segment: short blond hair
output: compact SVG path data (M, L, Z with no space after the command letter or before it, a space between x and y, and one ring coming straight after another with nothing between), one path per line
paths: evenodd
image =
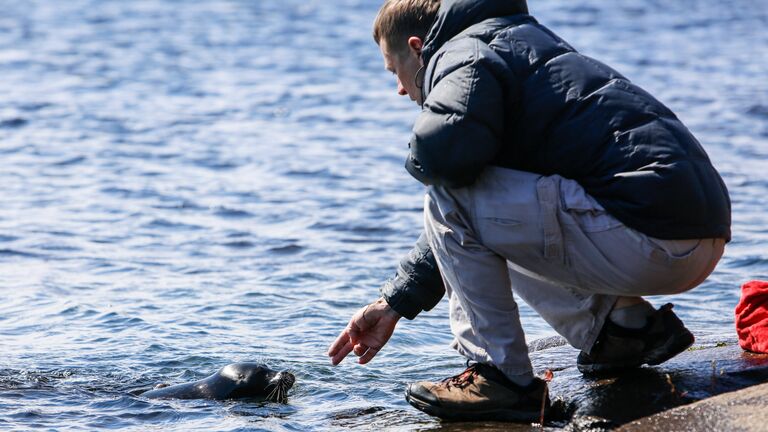
M373 25L373 37L378 45L382 39L386 41L388 47L394 52L401 52L405 49L408 38L412 36L418 37L424 40L436 17L440 4L440 0L385 0L377 15Z

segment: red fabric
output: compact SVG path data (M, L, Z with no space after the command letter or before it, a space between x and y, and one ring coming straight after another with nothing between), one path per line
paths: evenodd
M768 353L768 282L755 280L745 283L742 287L742 295L740 300L735 309L736 320L735 320L740 346L745 350L760 353Z

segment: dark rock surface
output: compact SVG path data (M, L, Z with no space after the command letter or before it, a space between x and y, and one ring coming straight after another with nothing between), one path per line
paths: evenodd
M608 430L634 420L724 393L746 388L768 381L768 355L747 353L740 348L735 339L725 337L720 339L712 338L699 341L690 349L661 365L654 367L644 367L619 374L596 377L585 377L574 367L578 351L551 338L542 343L531 343L531 357L538 375L542 375L547 368L555 374L550 384L550 392L556 404L547 426L583 431Z
M619 429L622 432L652 432L683 431L692 432L733 431L755 432L768 430L766 422L768 418L768 384L761 384L744 389L720 395L688 405L667 411L626 424Z

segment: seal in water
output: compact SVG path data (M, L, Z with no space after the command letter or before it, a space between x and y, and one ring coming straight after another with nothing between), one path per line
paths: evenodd
M287 397L287 391L291 388L295 381L294 375L288 372L278 372L258 363L233 363L224 367L214 374L206 378L194 382L156 388L141 394L141 396L153 399L206 399L223 400L228 399L251 398L280 402L284 402Z

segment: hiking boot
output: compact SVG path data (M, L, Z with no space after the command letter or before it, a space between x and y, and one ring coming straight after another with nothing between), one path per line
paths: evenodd
M672 311L673 305L669 302L648 316L646 325L639 329L633 329L622 327L607 319L595 344L589 353L581 351L577 360L577 366L580 372L587 374L614 372L626 369L639 367L644 364L655 365L665 362L688 348L694 341L694 336L688 331L680 320Z
M546 382L538 378L526 387L519 386L508 380L501 371L489 365L476 363L471 365L462 373L437 383L427 382L410 383L406 391L406 400L416 408L429 414L447 420L487 420L521 422L539 421L543 404L546 413L550 406Z

